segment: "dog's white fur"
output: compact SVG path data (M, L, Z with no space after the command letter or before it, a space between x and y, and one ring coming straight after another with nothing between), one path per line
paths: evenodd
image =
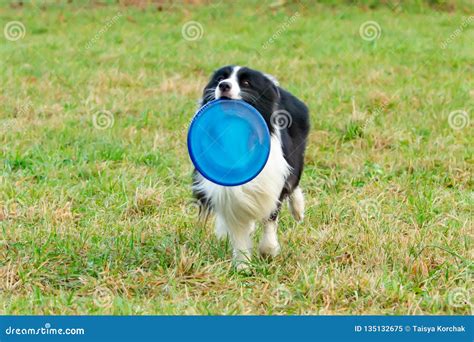
M304 196L302 191L300 187L296 187L298 188L295 188L292 194L290 195L288 204L292 215L295 219L298 222L302 222L304 219Z
M245 267L245 262L249 260L252 249L251 235L255 226L255 222L267 219L277 207L280 194L290 170L289 166L284 158L278 134L271 136L271 146L268 161L259 175L249 182L239 186L229 187L219 185L209 181L200 175L194 186L196 190L205 192L211 200L216 216L216 225L215 229L216 235L220 238L230 237L234 251L234 256L239 268ZM260 251L275 256L279 249L276 231L276 222L265 221L264 235L260 244Z
M239 83L237 77L237 75L238 71L242 68L239 66L235 66L232 71L231 75L228 78L221 81L218 83L226 82L230 83L231 87L228 93L224 94L222 92L219 88L219 86L216 87L215 92L215 98L218 99L224 95L232 99L242 99L241 95L240 94L240 88Z

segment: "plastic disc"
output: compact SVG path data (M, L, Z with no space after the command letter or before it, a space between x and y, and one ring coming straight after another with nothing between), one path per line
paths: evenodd
M234 186L243 184L255 178L261 171L267 162L270 150L270 136L268 128L261 114L252 106L242 100L215 100L202 107L195 115L191 123L188 133L188 150L192 161L198 171L206 178L212 182L226 186Z

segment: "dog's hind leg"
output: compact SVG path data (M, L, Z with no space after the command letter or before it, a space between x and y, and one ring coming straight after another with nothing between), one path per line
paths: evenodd
M278 215L281 207L281 203L279 203L277 208L268 219L264 222L263 231L263 235L260 242L259 247L259 251L262 256L267 257L275 257L280 251L280 245L279 245L277 232L278 226Z
M304 196L302 191L300 187L298 185L293 191L289 197L289 208L292 215L295 219L298 222L302 222L304 218Z

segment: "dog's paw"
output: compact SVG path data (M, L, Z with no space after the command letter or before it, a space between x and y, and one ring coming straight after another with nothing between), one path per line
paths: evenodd
M277 256L279 254L280 250L280 245L277 243L270 243L267 241L262 241L259 246L259 252L262 257L269 258L273 258Z
M237 272L242 273L250 273L251 271L251 269L249 263L244 261L239 261L241 262L236 262L235 267L237 271Z

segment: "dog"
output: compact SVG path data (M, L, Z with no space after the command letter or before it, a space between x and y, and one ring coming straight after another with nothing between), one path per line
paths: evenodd
M257 109L264 119L269 129L271 145L268 161L259 175L249 182L242 185L227 187L216 184L203 177L197 170L193 170L193 194L205 216L214 211L215 216L215 232L218 238L230 237L234 261L238 270L246 269L252 253L252 235L257 221L263 221L263 234L259 246L260 254L267 257L275 257L280 251L277 233L278 216L283 202L288 197L290 210L296 221L302 221L304 217L304 196L299 184L303 169L306 144L310 128L309 111L305 104L290 93L280 87L278 81L273 76L245 67L230 65L216 70L203 90L201 106L215 99L237 99L245 101Z

